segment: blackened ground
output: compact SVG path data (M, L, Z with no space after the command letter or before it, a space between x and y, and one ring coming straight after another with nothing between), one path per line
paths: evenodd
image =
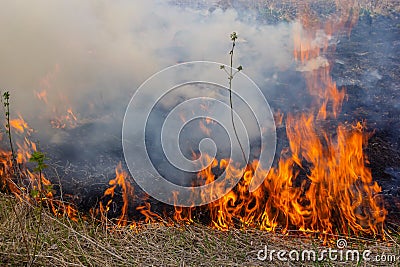
M374 132L366 149L372 172L374 178L382 188L386 208L389 212L389 219L397 219L400 211L400 14L391 14L387 16L375 16L365 13L354 28L349 38L341 38L334 55L335 63L332 74L338 85L346 88L348 99L343 108L342 117L348 120L366 120L369 131Z

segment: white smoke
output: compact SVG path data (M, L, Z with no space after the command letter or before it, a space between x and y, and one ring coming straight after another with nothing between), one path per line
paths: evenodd
M121 108L128 102L117 102L129 98L135 90L146 78L165 67L180 62L195 60L206 60L227 63L230 46L229 34L233 31L237 31L239 35L234 64L243 65L245 73L257 81L268 79L265 74L265 70L286 69L291 63L291 25L285 23L274 26L260 25L255 18L243 21L236 10L198 10L157 1L81 1L75 0L61 1L41 0L32 2L4 0L0 13L0 57L2 61L0 67L1 87L11 91L14 110L29 118L48 113L48 117L55 115L55 106L61 114L64 105L71 105L74 111L84 117L90 106L93 112L101 111L102 105ZM47 91L48 108L35 97L35 92Z

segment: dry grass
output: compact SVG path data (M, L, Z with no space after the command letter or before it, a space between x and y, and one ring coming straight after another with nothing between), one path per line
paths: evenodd
M252 229L221 232L202 225L167 226L159 224L148 224L135 228L123 227L112 227L107 229L102 225L89 221L72 222L66 218L55 218L44 210L44 217L39 238L39 248L35 260L35 266L275 266L280 265L278 261L261 261L257 259L257 252L266 245L271 249L279 250L306 249L324 249L321 239L301 237L297 234L285 235L271 233ZM26 203L21 203L11 196L0 193L0 266L24 266L28 261L27 252L22 241L22 234L18 224L16 215L13 211L12 206L16 208L18 217L22 224L30 247L34 245L38 218L38 209ZM356 238L347 238L348 243L355 249L370 249L376 254L399 255L399 248L391 237L385 242ZM321 263L309 262L303 263L312 266L331 266L339 264L326 262ZM352 266L368 266L363 263L359 265L355 263ZM341 266L351 266L348 262ZM293 266L299 265L294 262ZM387 264L382 266L391 266Z

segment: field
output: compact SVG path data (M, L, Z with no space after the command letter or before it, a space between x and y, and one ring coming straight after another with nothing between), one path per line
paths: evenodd
M267 89L264 93L269 100L275 120L277 139L277 153L267 180L259 191L248 193L249 183L245 177L254 173L254 162L242 167L241 181L226 198L195 208L180 208L162 203L143 193L126 170L119 129L124 105L114 109L115 102L100 108L106 116L93 119L68 109L65 117L51 121L51 128L31 129L19 114L21 92L10 90L11 97L2 91L5 110L4 128L1 133L0 182L0 266L400 266L400 55L400 4L396 1L287 1L181 1L169 3L183 8L187 7L230 15L230 10L237 10L238 14L256 14L257 25L286 29L284 25L302 25L299 36L304 35L293 43L293 64L287 67L266 66L265 72ZM214 181L223 168L222 160L198 175L207 181ZM43 106L48 105L46 95L34 91ZM338 23L328 23L335 13L346 18ZM238 46L237 51L247 44L239 32ZM334 33L319 36L318 26ZM47 118L47 111L30 117ZM167 51L179 58L176 47ZM44 83L51 90L49 74ZM37 137L41 146L30 140ZM344 177L348 178L348 184L341 184ZM115 97L126 102L125 95ZM318 40L324 44L313 47ZM203 133L211 132L211 125ZM241 60L247 56L239 53ZM34 152L38 146L41 153Z

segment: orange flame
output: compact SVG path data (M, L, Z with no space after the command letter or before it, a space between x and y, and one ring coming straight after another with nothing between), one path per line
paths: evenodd
M35 201L47 206L56 216L68 216L72 221L77 221L77 210L73 206L62 201L54 198L54 193L51 182L45 177L44 173L39 174L31 171L26 167L26 162L28 162L33 152L37 150L36 144L29 139L33 131L21 116L16 119L10 120L10 127L16 131L13 140L15 141L16 149L15 153L17 166L14 166L14 163L12 159L11 151L4 150L0 150L0 189L8 191L15 195L19 200L23 200L31 202Z
M77 117L71 108L67 108L65 113L67 113L65 115L54 118L51 122L52 127L57 129L74 128L78 126L79 125L79 121Z
M127 181L128 176L127 172L123 170L121 161L116 168L115 172L117 177L109 182L110 187L104 192L104 196L109 196L114 197L116 186L120 186L122 190L123 205L121 210L121 214L117 221L117 225L125 226L128 222L128 215L129 197L133 196L134 189L128 180ZM113 200L110 200L107 204L106 209L102 208L104 211L108 211L109 207Z
M43 90L39 92L35 92L35 95L38 99L42 101L46 104L48 104L47 95L47 91L45 90Z
M20 115L19 118L10 120L10 124L11 128L15 130L20 133L24 133L27 130L31 130L31 129L28 124L28 123L24 121L24 120Z
M39 82L40 86L40 91L36 91L34 92L37 99L44 102L46 106L54 115L54 116L50 121L52 127L57 129L74 128L78 126L79 124L78 116L73 112L71 108L67 97L61 93L58 94L58 100L62 104L51 106L49 103L48 98L51 98L55 92L54 87L60 72L60 66L57 64L55 64L54 68L47 73Z
M298 70L304 74L308 91L314 98L314 108L308 113L296 115L286 114L286 130L289 141L289 148L283 150L277 167L261 173L265 183L252 193L247 190L258 162L254 161L244 169L226 168L228 160L215 161L199 173L199 177L210 183L216 179L212 169L219 165L226 173L227 177L234 177L239 173L244 173L240 182L233 190L220 199L207 205L211 220L211 226L220 230L227 230L233 227L257 227L271 232L281 225L283 234L291 229L309 232L319 232L324 234L341 233L361 233L373 235L382 234L386 212L378 196L381 189L372 178L371 172L365 165L367 159L363 151L369 137L363 132L363 125L359 122L352 128L338 123L335 134L329 134L321 122L327 119L337 118L346 97L345 89L339 90L330 75L331 67L328 60L322 56L333 46L329 43L333 33L344 29L349 31L357 19L357 13L349 1L339 1L351 5L352 11L341 10L340 16L321 25L316 18L310 18L307 11L300 18L301 24L294 28L294 57L300 64ZM182 208L175 207L175 220L188 220L182 215ZM277 111L275 116L278 126L283 124L284 115ZM220 190L217 186L213 190Z

